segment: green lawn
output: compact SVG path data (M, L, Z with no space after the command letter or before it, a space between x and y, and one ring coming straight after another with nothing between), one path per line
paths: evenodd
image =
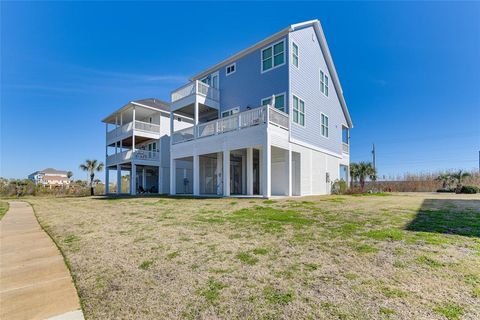
M8 210L9 207L8 202L2 201L0 201L0 220L1 220Z
M88 319L199 319L222 318L231 319L427 319L480 319L480 199L479 195L425 194L416 193L375 196L331 196L268 200L258 199L181 199L154 197L109 199L93 198L29 198L41 222L52 235L68 259Z

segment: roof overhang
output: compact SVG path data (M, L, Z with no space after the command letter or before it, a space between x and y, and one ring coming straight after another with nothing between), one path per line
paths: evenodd
M137 107L144 108L153 112L160 112L165 114L169 116L171 112L163 110L140 103L136 101L130 101L122 107L103 119L102 122L107 123L115 123L115 117L119 114L124 112L134 107Z

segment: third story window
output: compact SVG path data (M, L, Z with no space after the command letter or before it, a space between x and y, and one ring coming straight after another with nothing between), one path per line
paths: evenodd
M285 94L280 94L282 95L275 95L275 99L274 106L275 108L284 112L285 112ZM267 105L271 104L271 97L270 97L262 100L261 103L263 105Z
M279 66L283 64L285 60L284 54L285 50L284 45L284 41L280 41L282 42L277 43L262 50L261 56L262 60L262 73L273 68Z
M321 70L320 71L320 91L328 97L328 95L329 87L328 89L329 83L329 79L327 75Z
M235 72L236 70L236 63L234 63L226 67L226 75L229 75Z
M299 60L298 53L298 46L294 43L292 43L292 61L294 66L298 67Z

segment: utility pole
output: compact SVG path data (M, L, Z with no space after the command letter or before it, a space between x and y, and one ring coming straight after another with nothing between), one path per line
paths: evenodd
M376 156L375 149L375 145L373 142L372 154L372 158L373 168L376 169Z

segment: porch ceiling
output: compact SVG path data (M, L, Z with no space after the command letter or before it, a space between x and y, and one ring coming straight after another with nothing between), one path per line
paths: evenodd
M174 113L178 115L184 116L192 118L194 117L194 104L191 104L175 111ZM217 114L218 110L214 108L207 106L203 104L199 104L199 115L205 115L210 113L214 113Z

